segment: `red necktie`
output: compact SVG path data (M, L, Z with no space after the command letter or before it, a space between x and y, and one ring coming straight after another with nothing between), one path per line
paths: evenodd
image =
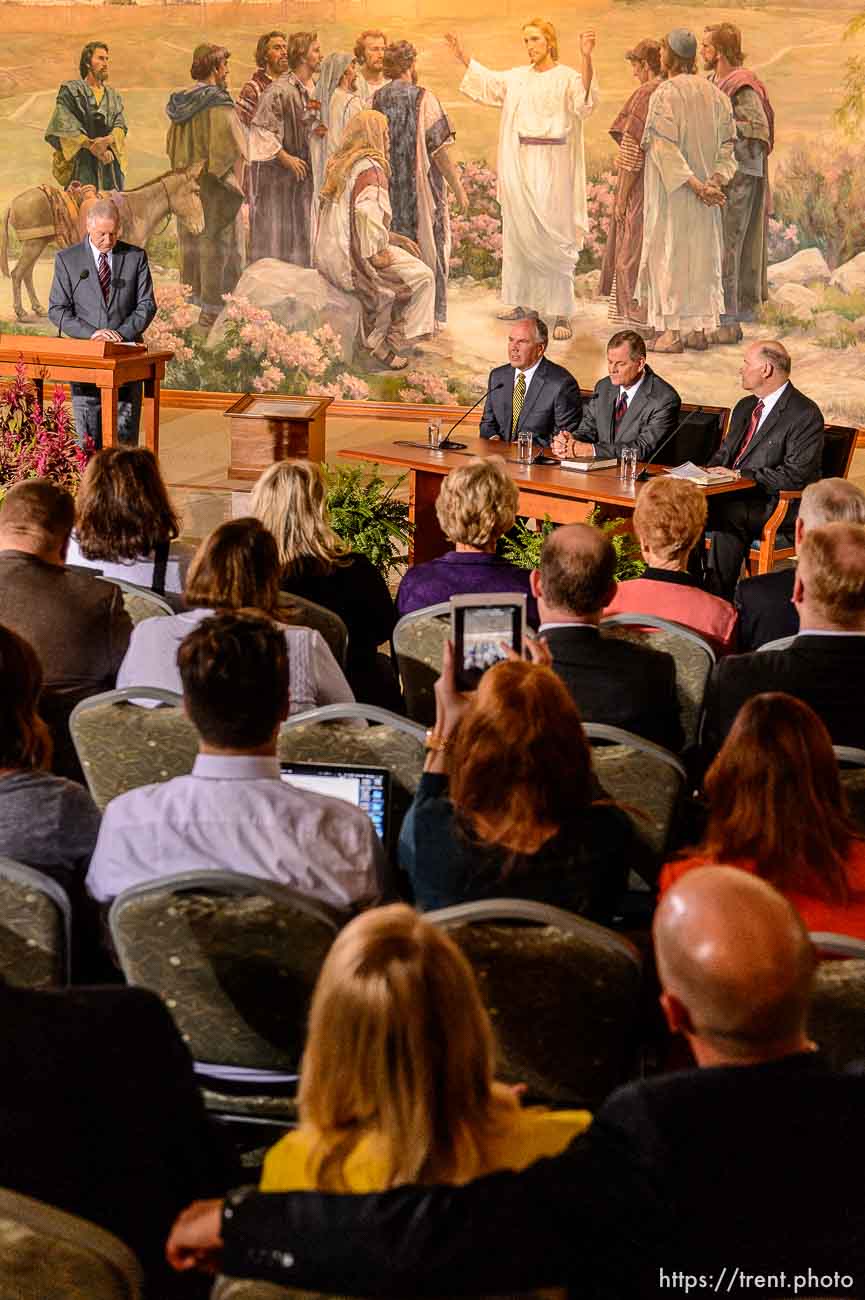
M733 468L737 467L745 455L749 445L752 440L760 421L764 407L763 401L759 400L753 410L750 422L743 442L738 454L735 459L733 464Z
M99 256L98 267L98 277L104 301L107 306L109 296L111 281L111 273L106 253L101 252Z
M614 418L615 426L618 427L627 409L628 405L627 398L624 390L622 390L616 405L614 413Z

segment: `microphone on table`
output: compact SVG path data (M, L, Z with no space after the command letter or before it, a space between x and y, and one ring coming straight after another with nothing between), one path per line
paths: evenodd
M63 318L66 312L74 309L74 295L81 282L89 278L90 270L85 268L80 272L77 280L70 290L69 300L66 306L61 310L57 333L57 338L62 337L62 324Z
M451 442L451 434L480 403L485 400L488 395L504 386L504 381L499 381L491 386L460 416L447 432L444 439L439 442L438 450L459 449L465 449L467 444Z
M645 463L642 470L636 476L636 482L646 482L650 476L648 472L649 467L655 460L658 455L676 436L689 422L695 416L703 413L703 406L698 406L695 410L691 411L678 425L675 429L662 440Z

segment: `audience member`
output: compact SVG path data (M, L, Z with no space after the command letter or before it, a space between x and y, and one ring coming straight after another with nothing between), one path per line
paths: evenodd
M3 624L26 640L34 648L42 667L44 687L41 704L42 715L51 728L55 744L54 771L80 779L81 773L68 733L68 718L74 705L87 696L112 688L129 641L132 626L119 588L94 576L70 571L63 567L74 517L74 502L69 493L46 479L31 479L16 484L6 494L0 507L0 618Z
M751 697L766 691L782 691L806 702L826 725L833 743L858 747L865 745L865 695L858 687L865 674L865 526L838 522L807 530L803 538L794 582L793 601L799 613L800 631L788 649L729 656L717 663L713 671L706 691L703 748L706 761L711 759L728 733L741 706Z
M633 839L627 814L608 803L596 803L591 754L576 708L562 680L544 663L502 662L486 671L476 692L462 695L455 687L452 648L447 644L442 675L436 685L436 724L429 734L426 767L400 835L399 864L409 873L417 906L427 911L485 897L524 897L552 904L609 925L625 886Z
M225 1273L329 1292L414 1293L421 1277L426 1293L508 1293L570 1279L573 1294L655 1300L681 1278L723 1278L723 1294L748 1298L755 1275L765 1280L768 1295L860 1295L865 1277L865 1223L861 1207L861 1170L865 1149L862 1079L857 1074L834 1073L809 1038L806 1026L815 955L793 907L766 882L734 868L714 867L690 873L667 892L656 913L654 936L663 1010L670 1028L688 1041L699 1068L638 1080L613 1092L589 1127L564 1153L517 1173L500 1173L460 1188L404 1187L360 1199L305 1192L250 1196L237 1205L211 1201L191 1207L175 1224L167 1252L177 1269L221 1263Z
M520 1107L516 1090L496 1081L494 1035L470 965L453 940L402 903L356 917L337 937L321 970L312 1002L298 1096L301 1127L283 1137L265 1156L261 1186L264 1191L317 1188L323 1191L365 1192L417 1182L459 1184L496 1169L522 1169L541 1156L559 1154L591 1122L588 1112Z
M333 529L328 516L325 477L321 466L307 461L282 461L273 463L258 479L250 499L250 510L276 538L282 570L281 587L287 592L330 609L342 619L348 631L347 678L356 698L364 703L401 710L399 687L390 657L376 653L382 643L389 642L396 620L394 604L384 578L364 554L351 551Z
M232 870L277 881L341 909L374 901L382 890L382 849L367 814L343 801L299 789L281 780L276 751L278 729L288 714L290 643L272 620L254 612L220 614L198 622L179 647L178 662L186 711L200 735L200 750L191 774L132 790L114 799L106 808L87 879L88 891L102 903L131 885L183 870L201 869Z
M756 649L770 641L794 635L799 631L799 613L792 600L796 568L789 566L769 573L740 581L736 589L735 604L739 613L739 649L744 652ZM851 481L840 478L827 478L808 485L803 492L795 525L794 544L798 553L806 529L838 521L865 525L865 493Z
M471 459L466 465L453 470L444 478L435 507L440 528L456 548L430 561L415 565L407 570L396 594L397 613L401 617L417 609L448 601L452 595L523 591L527 597L527 615L530 626L537 627L537 610L529 585L529 572L497 556L496 549L499 539L514 526L519 491L499 456Z
M628 612L645 613L672 620L695 630L709 641L719 655L731 652L736 646L737 614L730 602L703 590L699 579L689 572L688 561L695 547L702 545L707 512L705 494L689 481L663 476L652 478L640 491L633 516L634 529L647 567L640 577L619 583L615 597L605 611L605 615Z
M798 910L809 930L849 934L865 939L865 841L848 816L832 744L826 729L809 706L783 693L766 693L748 700L741 708L720 751L706 774L704 785L709 807L708 820L700 845L665 866L660 880L663 891L694 867L721 862L754 873L776 886Z
M538 601L541 623L540 631L551 651L553 669L563 678L584 721L612 725L637 734L675 751L684 743L676 688L675 665L671 656L616 637L601 636L599 626L604 610L616 599L615 554L609 538L600 530L583 523L557 528L544 542L539 569L531 573L532 590Z
M67 553L67 564L93 567L109 578L123 580L158 592L180 594L183 590L186 571L194 551L191 546L178 542L179 520L172 507L154 454L146 448L112 446L96 452L83 475L76 500L76 522Z
M272 534L255 518L242 518L219 525L198 547L189 569L185 597L188 610L174 616L149 619L137 624L117 678L117 687L150 686L180 693L181 685L177 662L178 648L186 635L215 610L222 612L243 609L260 611L281 623L279 582L280 568L277 546ZM327 643L316 629L281 624L288 649L290 666L289 712L297 713L331 703L353 702L354 696Z
M33 648L15 633L0 625L0 854L49 874L71 891L82 882L98 835L100 815L89 793L78 783L51 774L52 741L49 729L36 710L42 683L42 670Z

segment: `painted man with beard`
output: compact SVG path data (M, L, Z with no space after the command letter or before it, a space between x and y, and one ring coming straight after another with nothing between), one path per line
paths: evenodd
M364 103L364 107L370 108L376 92L389 83L383 70L384 54L387 43L386 33L377 29L367 29L360 34L355 44L354 51L358 66L357 91Z
M86 44L81 52L79 66L80 78L63 82L59 89L54 109L44 138L54 149L53 176L64 189L74 181L95 186L99 190L123 190L127 165L126 140L127 128L122 98L108 83L109 52L105 42L96 41Z
M274 30L263 34L258 40L255 53L256 69L240 91L236 103L236 112L244 127L249 128L262 94L275 79L286 72L288 67L287 40L284 32Z

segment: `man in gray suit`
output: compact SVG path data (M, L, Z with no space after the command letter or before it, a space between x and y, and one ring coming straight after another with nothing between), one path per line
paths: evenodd
M681 400L675 389L656 375L646 363L646 347L643 338L634 330L622 330L611 336L607 346L608 376L599 381L588 404L583 407L582 419L575 436L559 433L553 443L554 454L564 457L619 457L624 447L636 448L639 461L647 461L679 423Z
M87 235L82 242L57 252L48 315L59 331L75 339L102 339L117 342L137 342L156 314L156 302L146 254L142 249L119 240L120 214L112 200L97 200L87 215ZM97 448L102 447L100 390L93 384L71 384L76 430L80 443L88 435ZM141 402L141 382L137 381L121 386L118 395L118 441L137 444Z

